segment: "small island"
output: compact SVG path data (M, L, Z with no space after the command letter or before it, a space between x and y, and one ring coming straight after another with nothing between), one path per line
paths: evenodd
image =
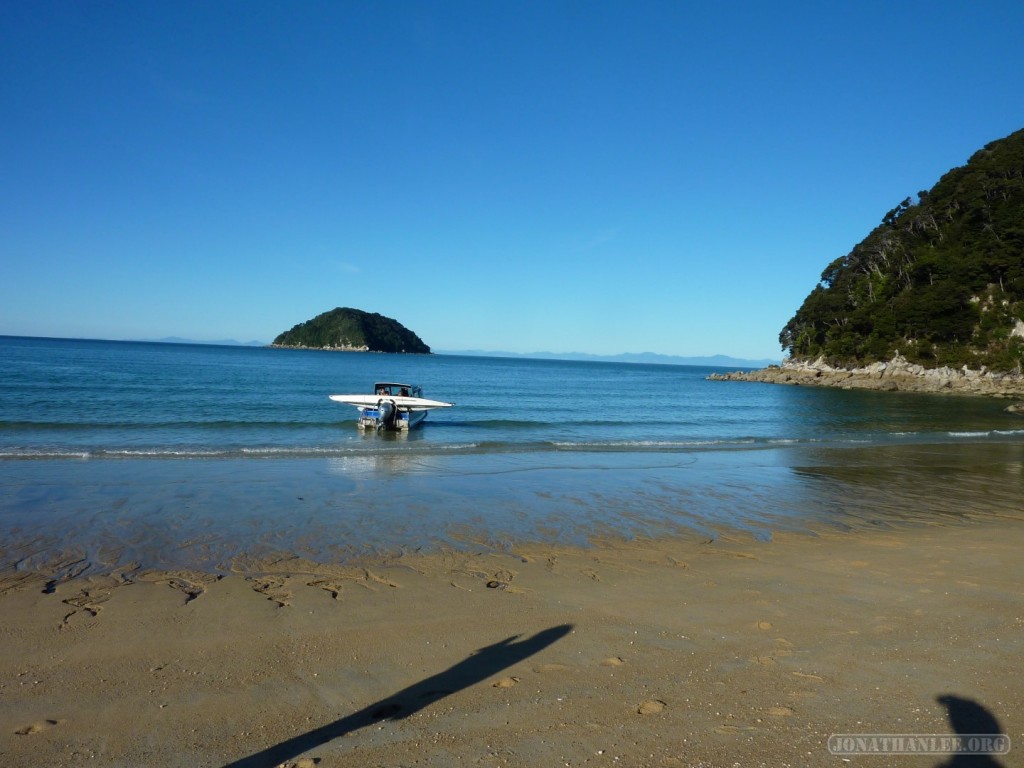
M297 325L277 336L270 346L280 348L292 348L342 351L431 354L431 349L417 335L395 320L381 315L347 307L338 307Z

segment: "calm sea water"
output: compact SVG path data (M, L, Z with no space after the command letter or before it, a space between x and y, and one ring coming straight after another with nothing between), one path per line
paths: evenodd
M711 534L721 526L746 527L768 538L772 530L820 524L848 525L1019 512L1024 454L1024 419L1004 412L1005 403L991 399L840 391L705 380L713 368L447 356L403 356L234 347L0 337L0 525L3 566L101 569L129 563L226 568L237 555L284 551L331 559L436 546L514 547L517 541L542 539L580 544L599 536L634 536L686 529ZM368 392L377 379L421 384L427 397L456 402L456 408L435 411L411 434L363 432L355 427L356 409L327 400L330 393Z

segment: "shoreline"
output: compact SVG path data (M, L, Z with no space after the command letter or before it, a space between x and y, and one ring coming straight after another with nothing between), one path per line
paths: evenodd
M586 546L616 539L750 535L764 540L781 531L876 530L894 526L1021 517L1019 485L1024 429L1003 428L1002 433L918 441L820 443L730 446L726 450L580 455L574 453L500 457L485 461L473 454L403 460L394 456L360 458L281 458L21 460L0 463L5 499L0 505L0 594L9 579L62 583L73 577L117 574L127 582L150 570L255 575L289 555L340 567L390 562L408 553L459 551L508 553L521 546ZM992 431L1014 418L993 409ZM510 471L530 481L528 488L507 483ZM386 493L366 492L382 485Z
M311 346L301 345L269 343L271 344L261 345L262 348L269 349L281 349L315 351L364 353L398 355L433 355L433 352L407 352L403 350L398 351L378 350L370 349L369 346L363 345L358 347L345 345L323 346Z
M908 362L899 355L887 362L880 362L857 368L839 368L830 366L821 359L813 361L795 361L787 359L780 365L757 370L709 374L707 378L712 381L740 381L883 391L904 391L924 393L979 395L1001 398L1024 397L1024 375L981 370L941 368L929 369Z
M264 766L472 765L476 766L569 765L705 766L831 764L827 738L836 733L955 733L959 714L986 712L1019 749L1024 747L1024 673L1018 665L1024 642L1020 595L1024 530L1019 520L989 519L841 532L777 533L770 543L737 532L711 540L695 536L599 541L587 549L534 543L505 552L447 550L336 567L285 556L249 575L150 570L129 583L116 573L48 585L29 581L0 593L0 722L0 749L13 764ZM872 756L877 765L901 765L905 756Z

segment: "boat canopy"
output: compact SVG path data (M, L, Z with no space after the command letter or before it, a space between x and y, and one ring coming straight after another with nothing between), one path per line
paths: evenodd
M393 396L403 396L422 397L420 387L404 383L394 382L378 382L374 384L374 393L378 395Z

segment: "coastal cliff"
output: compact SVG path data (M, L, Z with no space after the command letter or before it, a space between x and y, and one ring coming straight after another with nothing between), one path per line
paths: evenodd
M712 374L707 378L718 381L744 381L868 390L984 395L996 397L1024 397L1024 375L986 370L954 369L949 367L929 368L910 362L898 354L891 360L853 368L833 367L820 358L811 362L788 359L779 366L771 366L765 369Z

